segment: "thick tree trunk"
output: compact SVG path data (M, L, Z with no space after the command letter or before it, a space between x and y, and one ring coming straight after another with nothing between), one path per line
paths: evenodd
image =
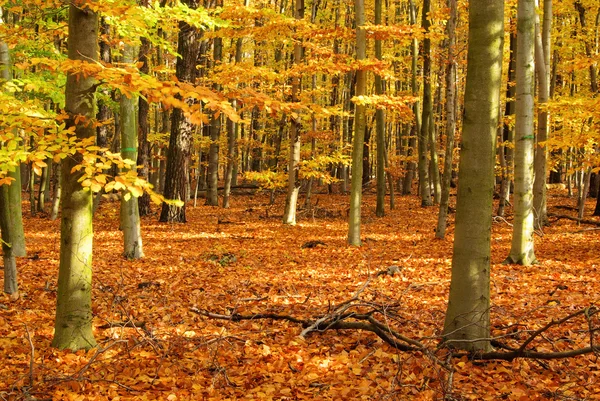
M516 68L516 107L515 134L516 138L515 151L515 157L514 222L511 249L506 262L526 265L530 265L536 261L534 250L534 220L533 197L534 165L534 76L535 12L535 5L533 0L519 0L517 12L517 45Z
M92 252L93 240L92 217L92 196L90 190L82 188L79 179L84 172L80 171L72 172L73 167L82 162L82 155L78 153L63 160L62 167L64 194L62 205L60 254L55 331L52 345L57 348L75 350L96 347L92 326L91 289L92 277ZM94 137L95 131L91 122L94 117L95 96L94 91L95 82L93 78L82 74L67 75L65 110L70 116L69 124L75 125L76 138L83 139ZM95 62L98 58L98 15L86 7L82 8L72 4L69 7L69 30L68 59Z
M490 332L490 245L492 218L492 199L495 182L494 170L500 88L502 73L504 2L500 0L477 0L469 3L469 35L464 117L460 160L456 223L449 302L444 327L444 337L450 347L471 351L488 351L491 347L489 342Z
M165 177L164 197L168 199L183 202L181 206L170 203L163 203L159 222L187 222L185 204L189 197L189 167L193 138L194 126L183 114L182 109L176 108L172 111L171 129ZM180 82L194 82L196 74L196 61L198 57L201 35L200 31L184 22L179 22L178 53L181 57L177 59L176 68L176 76ZM187 0L183 3L192 8L197 8L198 4L197 0Z

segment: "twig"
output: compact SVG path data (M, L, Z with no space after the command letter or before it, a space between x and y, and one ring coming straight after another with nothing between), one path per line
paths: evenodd
M35 351L30 332L28 328L27 324L24 324L27 336L27 339L29 343L30 347L31 354L30 357L29 378L29 387L32 388L34 387L34 374L33 376L34 367Z

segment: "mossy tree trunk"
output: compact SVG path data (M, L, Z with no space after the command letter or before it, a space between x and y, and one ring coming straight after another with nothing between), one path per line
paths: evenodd
M91 348L97 345L92 330L91 288L92 282L92 250L93 240L92 217L92 195L89 189L83 189L79 181L82 171L71 172L73 167L82 162L82 155L78 153L72 157L66 158L62 163L63 185L64 194L62 206L60 256L55 331L52 345L57 348L74 350ZM80 140L95 136L93 124L95 100L95 83L94 78L80 74L67 75L65 110L70 116L69 124L75 125L75 133ZM95 62L98 58L98 15L86 7L79 7L72 4L69 7L69 28L68 59Z
M500 86L502 79L504 0L476 0L469 3L469 32L463 130L460 157L455 236L452 260L452 270L449 300L443 334L450 347L471 351L486 351L490 349L490 247L493 195L495 180L494 173Z

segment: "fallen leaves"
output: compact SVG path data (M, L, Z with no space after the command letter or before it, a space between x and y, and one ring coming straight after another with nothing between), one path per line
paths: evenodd
M432 238L437 210L420 208L417 198L408 197L397 199L398 208L382 219L374 218L373 197L367 194L363 210L365 245L360 248L346 246L347 225L337 212L301 219L296 227L283 226L278 218L264 218L282 213L283 205L266 208L266 196L234 197L232 207L218 220L212 207L190 208L188 225L159 224L153 219L144 220L143 229L147 258L128 262L121 258L122 237L118 229L118 202L104 202L95 220L94 293L95 333L100 349L72 354L50 348L53 330L58 252L59 223L37 218L26 218L28 252L39 255L38 259L19 259L21 298L15 301L0 297L0 351L6 362L0 366L0 394L7 399L22 399L26 393L38 398L74 400L110 399L133 400L245 399L268 400L368 400L380 398L427 400L443 398L447 391L466 399L549 399L565 397L598 398L597 385L600 368L589 355L541 364L531 361L475 363L465 358L454 361L454 380L450 389L444 372L421 355L402 353L388 347L372 334L352 331L326 332L298 338L301 328L288 322L261 320L234 322L213 320L189 311L192 306L225 314L287 313L306 320L351 296L369 275L395 265L401 269L394 274L374 278L370 295L380 303L399 303L405 332L424 341L437 338L443 323L450 276L451 238L442 241ZM546 229L544 238L536 238L536 253L543 263L528 267L501 264L510 247L510 227L503 223L493 224L492 315L494 328L512 325L518 330L534 330L597 300L599 263L595 252L600 244L596 231L568 234L578 230L573 222L561 221ZM553 343L542 340L531 346L541 349L564 349L586 340L575 326L556 329L560 340ZM346 197L318 195L320 208L335 211L348 202ZM35 351L33 368L30 372L31 351L24 324L28 326ZM224 218L240 224L218 224ZM568 252L562 246L568 236ZM301 247L313 241L316 247ZM32 372L33 386L28 383Z

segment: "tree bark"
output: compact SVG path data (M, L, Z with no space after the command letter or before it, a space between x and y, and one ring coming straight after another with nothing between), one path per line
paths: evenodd
M444 238L447 225L446 221L447 217L449 204L450 184L452 174L454 141L456 125L456 118L455 114L456 104L456 62L455 57L456 35L455 35L457 16L457 0L448 0L448 4L450 11L450 15L446 27L448 38L447 63L446 72L446 144L440 203L436 233L436 238Z
M84 171L72 171L73 167L82 162L82 154L76 154L63 160L62 167L64 194L62 206L60 254L55 331L52 345L57 348L75 350L96 347L92 326L91 289L92 277L92 253L93 239L92 216L92 196L90 190L82 188L79 179ZM92 77L81 74L69 74L67 78L66 91L65 110L70 116L68 124L74 125L77 138L82 140L94 136L95 130L91 122L94 117L95 93L95 81ZM69 7L69 28L68 59L92 62L98 61L98 15L87 7L79 7L72 4Z
M283 219L283 224L296 225L296 213L300 184L299 177L298 177L301 146L301 138L300 134L301 126L301 117L295 113L292 113L290 120L289 140L290 144L288 167L288 184L284 214ZM301 77L297 74L292 77L292 102L298 102L301 88ZM297 20L301 20L304 16L304 0L296 0L295 5L295 13L294 15ZM299 65L302 61L302 55L303 51L301 43L296 42L294 46L294 64Z
M430 40L427 36L423 42L423 56L424 60L423 69L423 102L422 117L420 123L420 129L417 130L418 134L418 161L419 183L419 193L422 206L433 206L429 182L429 179L427 146L431 119L432 106L430 74L431 67L430 52ZM424 0L422 14L422 26L425 32L429 32L430 22L427 15L430 10L431 0ZM411 0L411 20L412 14L416 12L413 1ZM415 102L415 117L418 112L418 104ZM416 72L413 70L413 79L416 79Z
M476 0L469 3L469 33L464 118L460 157L455 236L452 263L450 294L443 335L449 346L469 351L490 351L490 243L492 219L493 192L495 184L495 151L499 110L499 96L502 73L504 2L500 0Z
M220 115L214 114L211 118L209 130L210 140L209 153L208 158L209 158L207 178L207 190L206 205L213 206L219 206L218 191L218 177L220 144L219 144L221 129L221 120ZM222 38L216 36L213 41L213 59L215 63L220 63L222 58ZM220 85L215 85L214 89L217 92L221 90Z
M128 259L138 259L143 257L143 247L142 242L138 201L126 188L121 195L120 222L124 240L124 249L123 256ZM128 96L122 93L120 101L121 135L121 155L124 160L128 160L134 164L130 167L126 167L125 170L136 170L135 163L138 159L138 96L133 94ZM123 62L129 64L133 63L137 54L137 50L132 45L126 44L123 53Z
M517 36L516 81L515 160L514 221L511 248L506 263L529 265L536 261L534 250L534 220L533 197L534 163L534 70L535 66L534 57L535 31L535 5L533 0L519 0L517 12Z
M163 203L159 222L187 222L185 202L189 199L189 171L190 157L193 140L194 125L184 116L181 109L175 108L172 113L171 128L165 177L164 195L166 199L182 201L183 205L179 206L171 203ZM201 32L182 20L179 24L178 49L179 57L176 64L176 76L179 81L193 83L196 76L196 62L199 52ZM184 4L193 9L197 8L198 0L185 0Z
M381 217L385 216L385 207L384 209L386 188L385 175L386 145L385 140L385 113L383 109L377 108L375 117L376 123L377 155L377 168L376 172L377 186L376 216ZM381 25L382 21L382 0L375 0L375 25ZM384 83L381 75L375 75L375 91L378 96L384 94ZM382 60L382 43L378 38L375 42L375 56L378 60Z
M143 97L139 97L138 106L138 144L137 165L141 166L138 171L138 175L144 180L149 181L150 177L150 166L151 162L150 145L148 138L150 131L149 121L150 105ZM151 49L151 45L148 39L142 37L138 60L141 64L139 69L141 74L149 74L149 67L148 56ZM141 216L147 216L151 214L151 205L149 193L145 192L137 198L139 214Z
M351 175L351 184L348 239L349 245L361 246L361 216L362 194L363 158L365 128L366 126L366 106L362 103L355 104L355 115ZM366 32L364 27L365 21L365 13L364 0L354 0L355 7L356 29L356 59L359 61L366 59ZM356 73L356 85L355 96L359 97L366 95L366 70L361 68Z
M549 93L550 87L549 83L551 22L552 16L552 0L544 0L544 9L543 28L540 33L539 19L536 15L535 56L535 66L538 78L538 101L539 105L536 144L534 163L535 175L533 187L533 192L534 196L533 203L535 222L536 227L540 228L548 224L546 197L547 155L547 147L545 144L548 138L548 128L549 113L546 109L546 104L549 99Z

